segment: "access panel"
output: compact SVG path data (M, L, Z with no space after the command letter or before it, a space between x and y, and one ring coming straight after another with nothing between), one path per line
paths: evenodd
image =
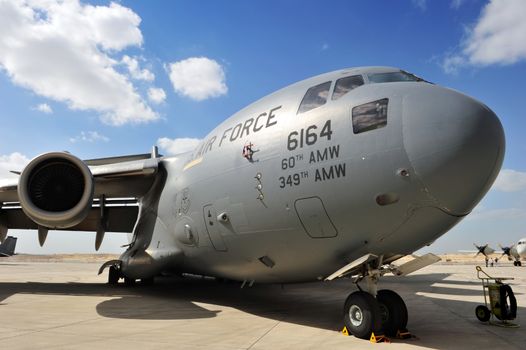
M308 235L313 238L329 238L337 236L337 231L328 214L323 204L322 200L318 197L308 197L310 198L297 199L294 205L296 212L300 220L303 227Z

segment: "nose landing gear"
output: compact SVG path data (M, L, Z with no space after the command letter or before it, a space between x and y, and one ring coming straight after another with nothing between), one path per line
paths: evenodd
M350 294L345 303L344 310L344 320L345 326L350 333L359 338L365 339L369 339L372 333L378 334L380 332L382 324L381 313L379 304L375 298L369 293L361 291L357 291Z
M406 328L408 321L408 311L403 299L395 292L391 290L377 290L379 278L386 273L390 272L398 276L404 276L441 259L431 254L416 258L399 266L395 266L388 264L383 264L383 255L378 256L371 254L367 254L345 266L325 279L330 280L352 274L353 281L357 286L359 290L350 294L347 299L344 306L344 324L347 331L359 338L370 339L372 334L406 338L410 335ZM362 290L359 284L364 279L366 283L366 291Z
M400 332L407 332L406 328L408 320L408 314L406 306L402 298L394 291L385 289L378 291L376 298L370 293L363 291L357 291L350 294L345 303L344 308L344 324L348 331L356 337L364 339L369 339L373 333L394 337Z

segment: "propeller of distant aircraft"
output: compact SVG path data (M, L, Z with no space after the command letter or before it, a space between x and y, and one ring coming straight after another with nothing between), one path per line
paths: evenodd
M491 254L494 253L494 249L493 249L487 244L479 246L477 246L474 242L474 245L477 249L478 250L475 255L475 257L479 255L479 254L483 254L486 258Z
M500 243L499 245L500 249L501 247L502 253L500 257L501 258L505 255L507 255L508 259L511 260L513 259L511 252L512 246L508 247L503 247Z
M496 251L487 244L478 246L476 243L473 243L477 251L462 251L465 252L476 252L475 257L480 254L484 255L486 260L488 260L489 256L494 253L501 254L498 258L495 259L496 261L506 255L508 260L513 262L515 266L522 266L521 260L521 254L517 250L517 244L524 244L522 239L519 243L508 246L503 246L499 244L501 251Z

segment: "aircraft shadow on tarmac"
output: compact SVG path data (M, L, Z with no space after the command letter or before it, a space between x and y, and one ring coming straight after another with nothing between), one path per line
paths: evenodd
M123 285L113 286L97 283L0 283L0 313L9 297L18 293L50 295L108 297L96 306L97 313L105 318L144 320L186 320L218 317L222 309L226 307L273 320L333 331L340 331L342 327L342 306L348 294L357 289L349 280L343 279L327 283L316 283L281 285L256 285L242 289L239 282L220 282L213 279L189 278L170 278L157 279L154 286L139 285L128 287ZM409 313L408 328L419 337L414 345L437 349L444 349L444 337L457 338L451 348L461 349L487 346L486 340L508 349L522 349L526 341L526 332L522 329L509 329L489 326L481 323L475 318L475 307L483 302L481 283L475 279L463 281L449 280L450 274L444 273L400 277L384 276L379 287L396 290L406 301ZM526 309L519 304L517 314L519 323L526 318ZM514 288L516 296L522 299L524 288ZM410 343L414 340L397 340L397 342Z
M278 285L256 285L242 289L238 282L222 283L212 279L190 278L160 278L154 286L111 286L103 284L73 283L0 283L0 302L16 293L63 295L106 296L111 298L98 304L96 308L99 315L110 318L152 320L171 320L209 318L215 317L221 311L215 310L214 305L220 305L236 309L258 316L322 329L335 330L341 329L341 320L342 306L347 294L356 289L347 279L326 283L296 284L282 286ZM477 281L455 281L447 280L448 274L427 274L400 278L385 276L380 286L398 291L407 302L411 321L413 298L428 298L418 293L426 293L438 296L433 299L435 304L441 304L448 309L466 311L474 320L474 309L476 305L483 302L482 288L473 288L481 285ZM465 301L445 300L440 298L441 293L453 296L479 297L477 303ZM518 314L526 314L526 309L519 307ZM432 286L438 282L441 286ZM470 286L469 289L461 286ZM204 306L199 304L212 304Z

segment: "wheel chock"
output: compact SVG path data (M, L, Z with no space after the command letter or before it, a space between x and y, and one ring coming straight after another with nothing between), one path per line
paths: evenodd
M370 338L370 342L373 343L379 343L383 342L387 343L391 343L390 339L384 335L375 335L373 331Z
M348 336L350 335L348 330L347 329L345 325L341 332L343 335Z
M398 330L396 336L397 339L408 339L412 337L411 333L406 329L402 329L404 330Z

